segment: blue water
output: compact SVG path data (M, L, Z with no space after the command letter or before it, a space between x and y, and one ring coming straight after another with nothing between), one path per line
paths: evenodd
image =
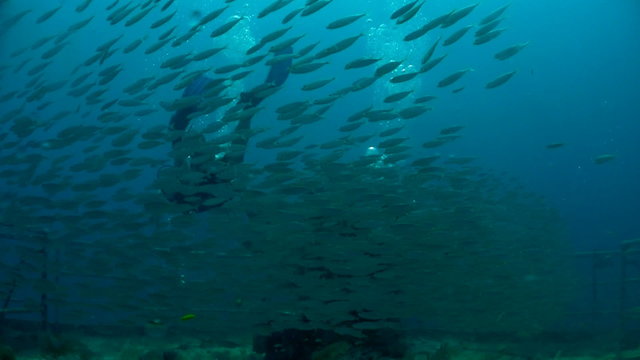
M640 66L640 5L639 1L517 0L512 2L502 26L509 29L494 41L480 46L472 46L472 30L456 44L435 54L449 53L448 59L421 78L416 95L437 95L433 110L419 119L412 119L407 127L415 146L436 136L440 128L460 124L465 126L462 139L434 151L443 156L474 156L477 165L522 183L525 189L544 197L566 222L568 236L573 250L618 249L619 242L640 237ZM181 53L229 44L229 50L192 68L217 67L242 61L246 56L241 53L266 34L281 27L279 20L294 7L290 6L258 21L254 15L264 7L263 2L234 2L232 8L202 32L207 34L235 13L249 17L227 36L212 40L207 36L199 36L179 48L167 48L146 57L143 50L156 41L157 35L176 24L178 36L197 21L194 10L205 14L221 6L219 1L176 2L177 15L171 22L156 31L149 31L147 26L161 16L155 12L129 29L103 21L105 4L96 0L80 15L74 11L77 2L33 0L28 3L33 12L12 28L3 31L0 36L0 64L14 66L30 56L29 52L13 59L10 54L44 36L61 32L70 25L93 14L97 15L90 25L72 36L67 47L55 57L46 72L51 81L61 80L79 64L92 55L95 47L123 33L127 35L114 47L122 47L138 37L149 37L138 50L128 56L119 52L104 65L123 63L126 69L109 85L106 99L122 97L120 90L143 76L159 76L165 73L157 68L162 61ZM283 37L306 33L296 49L320 40L315 52L336 41L360 32L367 35L347 51L330 57L330 64L316 73L289 77L287 91L276 94L266 105L266 111L255 119L255 126L268 126L276 121L272 111L282 104L311 96L295 89L313 80L335 76L340 83L334 90L371 73L371 68L344 72L343 64L357 57L383 54L385 60L410 58L414 64L439 35L451 32L438 29L416 42L406 43L397 38L426 19L469 4L467 0L429 1L417 17L403 26L390 24L387 16L403 2L366 0L336 2L318 13L292 22L295 29ZM375 87L350 95L347 101L338 101L321 125L310 126L304 141L311 143L338 136L336 130L346 117L384 97L384 89ZM48 118L66 108L75 114L51 126L52 132L83 123L96 116L97 110L58 90L47 95L45 99L53 104L41 111L35 108L38 103L27 104L23 112L37 118ZM323 36L316 30L332 20L358 12L367 12L366 17L347 27ZM0 95L15 90L21 91L29 80L25 70L17 74L9 70L2 73ZM474 23L506 2L500 0L483 0L475 11L453 28ZM143 118L127 118L130 125L144 129L168 123L170 114L161 110ZM454 86L443 89L436 88L437 82L450 73L469 66L474 69ZM3 197L26 195L39 190L28 184L4 184L0 181ZM493 53L519 42L530 42L522 52L504 62L493 59ZM6 19L25 8L22 1L9 0L1 4L0 19ZM498 75L513 70L519 71L507 84L487 91L483 85ZM268 69L260 63L244 81L245 90L262 82ZM153 93L152 102L171 101L182 94L164 85ZM250 162L272 162L274 154L252 147L247 155ZM35 17L59 3L64 7L52 19L34 27ZM150 170L130 184L131 189L143 189L155 178L155 172ZM28 139L35 144L45 141L50 130L37 129ZM22 105L21 100L14 99L0 105L0 115ZM592 159L603 154L615 154L615 160L596 165ZM36 53L26 70L40 62L39 54L50 47L48 43ZM165 158L170 146L156 148L154 155ZM557 149L544 148L550 143L565 143L564 147ZM21 147L0 152L5 157L8 151L32 151ZM0 125L2 132L10 131L10 121ZM450 90L464 84L464 90L456 95ZM354 154L364 154L367 148L353 149ZM82 181L84 175L73 174L74 181ZM71 79L87 71L81 68ZM78 147L62 151L74 154ZM384 45L379 43L388 39L396 39ZM330 90L324 89L318 92L326 95Z

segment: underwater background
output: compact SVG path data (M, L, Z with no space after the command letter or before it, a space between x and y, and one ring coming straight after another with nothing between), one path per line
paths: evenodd
M435 331L448 334L515 335L528 339L551 332L550 339L597 333L609 349L637 348L639 301L640 135L640 2L632 0L536 1L469 0L385 1L363 0L191 1L5 0L0 3L0 193L0 267L3 343L19 343L11 330L33 323L51 333L69 326L113 326L139 330L152 337L212 334L219 339L248 337L291 329L332 331L344 337L365 338L382 329L419 334ZM256 94L270 69L271 46L295 37L292 56L280 61L294 63L284 85L264 98L255 113L236 110L243 94ZM168 126L174 111L182 109L183 90L201 74L222 80L215 96L199 101L207 106L183 134ZM205 194L213 207L203 212L165 196L171 192ZM496 37L475 45L484 19L499 9ZM234 147L238 119L252 121L247 149ZM195 160L225 181L204 190ZM413 41L405 37L440 15L453 24L436 26ZM320 68L303 73L306 57L325 49L332 54L312 59ZM246 53L268 35L292 27L251 55ZM343 27L326 29L328 23L356 14L364 14ZM362 68L346 69L345 64L361 58L380 59ZM219 161L241 150L245 160L237 165ZM331 46L360 33L352 44L333 53ZM374 72L390 61L402 61L390 74ZM505 83L488 89L487 83L515 70ZM495 54L520 44L516 53L501 60ZM391 82L393 76L421 72L409 81ZM197 61L193 57L217 46L221 51ZM423 70L431 48L431 59L445 56L431 68ZM323 80L328 83L308 92L303 86ZM405 13L392 21L389 16L409 3ZM225 8L213 20L202 23L213 11ZM443 45L459 29L462 38ZM180 137L185 146L180 151L173 142ZM398 102L387 97L407 91ZM254 65L245 61L264 54ZM195 164L180 164L185 155Z

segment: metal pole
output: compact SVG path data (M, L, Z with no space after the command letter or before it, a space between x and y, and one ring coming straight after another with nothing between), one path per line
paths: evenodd
M41 300L40 304L41 308L41 331L48 331L48 297L46 292L41 293ZM48 279L47 265L48 259L48 252L44 243L41 251L43 258L43 265L41 275L41 279L45 284Z
M618 310L619 314L618 323L618 342L616 355L616 359L621 360L622 356L623 344L626 327L626 318L625 314L626 308L626 296L627 270L626 247L623 245L621 245L620 250L620 267L619 290L619 308Z
M594 250L592 254L592 267L591 271L592 283L592 312L591 316L592 324L592 329L596 328L597 307L598 291L597 286L598 286L597 282L597 278L598 256Z

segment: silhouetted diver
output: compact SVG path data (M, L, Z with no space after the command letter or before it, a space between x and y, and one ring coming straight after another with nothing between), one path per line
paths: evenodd
M225 202L214 205L204 206L203 202L209 199L215 198L215 195L203 191L193 194L186 195L178 192L169 192L162 190L168 200L175 203L194 205L194 212L202 212L214 208L222 206ZM282 86L288 77L291 64L291 59L273 64L263 84L262 90ZM197 104L180 109L171 117L170 124L171 129L179 131L185 131L193 115L200 110L200 106ZM183 91L183 97L197 96L203 94L214 80L201 74ZM257 106L265 99L252 92L243 92L233 109L249 109ZM231 163L243 162L248 140L247 136L239 136L232 144L239 145L243 149L240 155L232 158L228 156L223 157L220 161ZM205 180L197 185L203 185L218 184L228 182L228 180L217 177L215 173L207 172ZM251 117L247 117L240 120L233 131L238 132L250 129L251 123ZM291 54L293 49L289 47L275 54L276 55ZM174 149L180 146L181 136L173 144ZM197 201L192 200L197 197Z

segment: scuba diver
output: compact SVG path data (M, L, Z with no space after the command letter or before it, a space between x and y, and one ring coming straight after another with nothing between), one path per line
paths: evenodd
M282 86L288 77L292 59L272 64L270 70L263 84L258 87L260 91L241 92L237 104L228 111L247 110L257 107L264 99L269 89L274 89ZM215 201L216 196L204 190L200 192L186 194L179 191L162 189L163 194L172 203L189 205L193 208L190 212L202 212L222 206L227 200L219 202ZM233 131L239 135L232 141L233 145L243 150L238 154L231 155L226 154L219 157L215 154L211 154L212 159L231 165L243 162L249 137L244 135L251 127L251 116L241 118ZM181 133L172 143L174 151L178 150L183 144L183 136L192 118L197 116L197 113L203 110L200 104L196 104L181 109L174 113L170 121L170 128ZM183 91L183 97L190 97L202 95L214 84L214 80L204 75L200 75ZM202 180L195 184L195 186L202 186L229 183L229 179L220 178L217 174L206 169L193 168L187 162L186 166L191 170L202 173ZM292 48L288 47L274 54L276 56L292 53ZM185 158L176 158L175 167L184 166ZM205 141L204 136L200 135L201 140Z

